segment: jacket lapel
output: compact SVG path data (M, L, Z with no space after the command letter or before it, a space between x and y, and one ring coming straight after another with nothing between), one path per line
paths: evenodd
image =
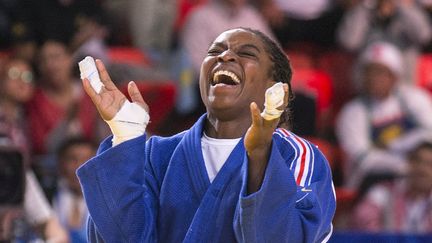
M183 152L187 162L187 168L190 174L193 187L198 198L202 198L207 190L210 184L203 157L201 146L201 139L206 116L207 115L202 115L199 119L197 123L187 132L181 142L180 147L182 147Z

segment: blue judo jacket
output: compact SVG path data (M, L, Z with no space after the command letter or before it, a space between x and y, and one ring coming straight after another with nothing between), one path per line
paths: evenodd
M167 138L153 136L147 142L145 135L122 143L114 147L111 146L111 138L107 138L101 145L96 156L83 165L77 172L89 210L88 236L90 242L260 242L326 242L332 233L332 220L335 210L335 197L330 168L327 161L317 147L307 141L284 129L279 128L274 132L270 156L261 188L257 192L247 195L247 172L248 160L242 139L232 152L211 184L206 171L201 148L201 140L205 118L204 114L190 130Z

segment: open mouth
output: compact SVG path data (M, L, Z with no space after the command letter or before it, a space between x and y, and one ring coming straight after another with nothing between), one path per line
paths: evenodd
M212 82L211 83L212 86L219 84L232 85L236 85L240 84L240 80L238 76L234 73L230 71L224 70L219 70L214 73Z

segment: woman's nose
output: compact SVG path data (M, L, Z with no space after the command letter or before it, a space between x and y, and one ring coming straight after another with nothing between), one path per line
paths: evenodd
M225 51L218 55L218 61L221 62L232 62L236 60L236 55L233 51L229 50L225 50Z

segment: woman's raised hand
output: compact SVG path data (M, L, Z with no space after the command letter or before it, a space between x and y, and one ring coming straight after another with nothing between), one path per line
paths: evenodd
M268 120L263 118L260 110L255 102L252 102L250 106L252 121L252 123L245 135L244 144L249 159L248 170L248 194L253 193L259 190L263 181L265 170L267 166L271 148L273 132L274 132L279 122L279 117ZM284 111L288 104L289 89L287 84L283 84L284 96L284 103L277 109Z
M122 106L125 101L127 100L126 96L122 93L112 81L105 67L101 60L96 59L95 63L103 86L100 92L98 93L94 90L90 84L90 81L86 78L82 79L85 92L90 96L101 116L105 120L111 120L115 116ZM132 102L138 104L148 112L149 109L137 87L135 83L132 80L128 85L128 92Z

